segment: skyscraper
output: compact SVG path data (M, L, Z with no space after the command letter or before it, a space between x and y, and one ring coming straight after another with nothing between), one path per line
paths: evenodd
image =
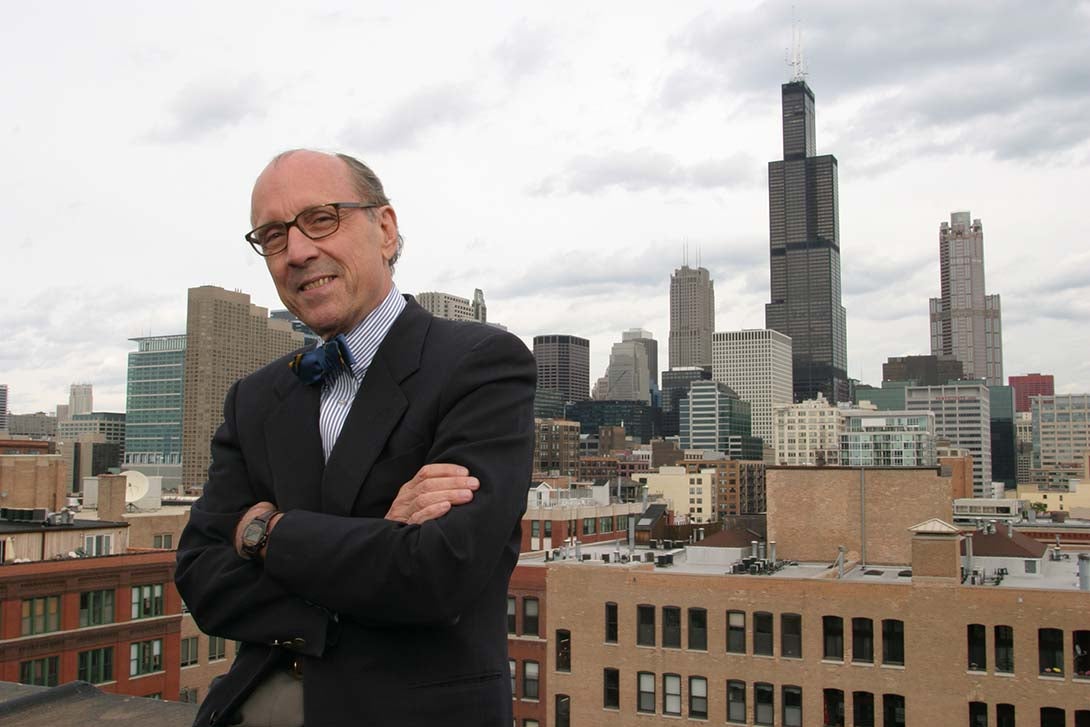
M700 267L694 268L684 265L671 274L670 295L669 367L711 366L712 361L712 338L715 322L714 284L707 269Z
M935 414L935 435L938 440L944 440L951 445L968 451L973 457L973 485L975 497L990 497L992 479L990 394L987 386L976 380L952 381L940 386L910 386L906 388L906 410L915 412L930 411Z
M985 294L984 258L982 225L979 219L970 221L970 211L952 212L950 223L942 222L940 226L939 241L941 296L930 300L931 353L935 355L952 356L962 362L966 377L985 380L988 385L1003 385L1000 296Z
M204 483L211 460L209 442L221 422L224 397L233 382L277 358L303 346L303 334L293 330L290 322L269 318L267 309L251 304L249 295L212 286L201 286L188 290L186 345L184 362L183 409L182 484L186 487L199 486Z
M71 384L68 409L68 417L71 418L78 414L90 414L93 410L93 393L92 384Z
M559 391L566 401L581 401L589 399L589 340L574 335L536 335L533 340L533 350L537 365L537 388Z
M792 364L792 343L790 338L777 331L767 329L715 332L713 339L713 380L724 383L737 393L741 399L750 403L752 419L752 435L762 439L766 447L766 459L773 462L773 406L792 403L793 389Z
M644 349L647 359L651 383L654 388L658 388L658 343L654 338L652 332L642 329L630 329L622 333L622 342L626 342L631 341L636 342Z
M9 428L8 419L8 384L0 384L0 431L5 431Z
M762 456L762 441L751 436L751 408L749 403L739 399L737 394L726 385L717 381L698 380L691 382L688 396L678 402L680 430L680 445L682 449L700 449L719 452L729 459L761 460Z
M841 302L841 285L837 161L833 155L816 155L814 94L798 72L792 81L782 85L783 160L769 162L770 258L770 303L766 305L766 327L791 337L793 358L793 389L795 402L813 399L819 391L831 402L848 401L850 396L847 373L846 312Z
M1008 377L1008 383L1013 388L1015 397L1015 408L1017 412L1031 412L1031 396L1051 396L1055 395L1054 384L1054 378L1052 374L1029 373L1029 374Z
M125 448L125 465L181 465L182 447L183 379L186 338L184 334L132 338L139 348L128 354Z
M614 400L638 400L650 404L652 386L647 351L640 340L626 340L613 344L605 379L606 389L599 398Z

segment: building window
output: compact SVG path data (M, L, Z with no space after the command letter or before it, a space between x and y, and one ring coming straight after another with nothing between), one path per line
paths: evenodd
M21 635L25 636L56 631L60 629L60 617L61 603L60 596L48 596L26 599L22 600L22 612Z
M133 586L131 590L131 619L145 618L163 615L163 584L150 584L149 585Z
M618 639L618 608L616 603L610 602L605 603L605 643L617 643Z
M112 535L97 535L93 536L89 535L84 537L84 553L89 556L101 556L110 555L112 550Z
M844 656L843 619L838 616L823 616L823 659L842 661Z
M759 682L754 684L754 701L755 705L754 724L759 725L774 725L774 688L772 684Z
M852 618L852 658L853 662L873 663L873 621L868 618Z
M571 635L569 630L556 630L556 667L557 671L566 672L571 672Z
M785 613L781 615L781 653L783 657L792 658L802 658L802 633L801 614Z
M773 655L774 640L773 633L773 615L768 612L755 612L753 618L753 653L760 655Z
M604 533L613 531L613 522L612 517L601 517L599 520L599 532Z
M681 679L679 675L675 674L665 674L663 677L663 713L667 715L681 715Z
M696 650L707 651L707 613L705 609L699 608L690 608L688 611L688 648L692 650Z
M823 693L823 727L845 727L845 711L844 692L839 689L834 689L826 688Z
M1042 707L1040 710L1040 727L1065 727L1066 723L1065 712L1063 709L1051 707Z
M988 711L986 703L978 702L969 702L969 727L988 727Z
M209 636L208 649L208 656L209 662L226 658L226 642L223 637Z
M987 671L986 646L986 626L979 624L969 624L967 628L968 666L968 670L973 671Z
M591 517L589 518L583 518L582 525L582 533L585 535L592 535L596 533L595 524L595 518Z
M905 710L905 700L902 695L892 694L883 694L883 727L906 727Z
M544 533L544 537L551 538L552 534L552 520L545 520L543 529Z
M746 720L746 687L744 682L730 679L727 683L727 721L733 723L745 724Z
M539 673L539 665L537 661L523 661L523 690L522 695L523 699L538 699Z
M180 666L184 667L193 665L199 663L198 650L199 638L195 636L180 639L180 654L181 652Z
M113 647L106 647L80 652L77 659L77 679L96 684L113 681L113 657L114 651Z
M513 596L507 596L507 633L511 635L516 634L516 598Z
M20 683L30 685L51 687L58 685L58 678L59 656L51 656L20 662Z
M1041 674L1063 675L1063 633L1060 629L1042 628L1039 631L1039 668Z
M645 713L655 713L655 674L648 672L639 672L637 676L637 711Z
M1075 727L1090 727L1090 710L1075 710ZM1002 706L1009 706L1011 711L1010 727L1014 727L1013 714L1013 706L1009 705L999 705ZM998 727L1006 727L1002 724L999 724Z
M141 642L135 642L130 645L130 676L136 676L162 671L162 639L155 639Z
M746 654L746 634L745 613L741 611L728 611L726 619L727 621L727 630L726 651L730 653Z
M896 619L884 619L882 623L882 648L883 664L892 665L904 665L904 622Z
M539 636L539 603L537 598L525 597L523 600L523 620L522 631L523 635L528 635Z
M874 727L874 703L873 694L868 692L853 692L853 723L854 727Z
M620 705L619 686L619 670L612 668L605 668L603 671L603 707L611 709L619 709Z
M996 727L1016 727L1015 716L1015 707L1011 704L1001 703L996 706ZM1090 719L1084 725L1081 725L1076 718L1076 727L1090 727ZM1084 714L1090 715L1090 711Z
M666 606L661 610L663 611L662 634L662 646L668 648L681 648L681 612L680 608L672 606Z
M1013 627L1005 625L999 625L994 627L995 672L1014 673L1014 650Z
M1090 631L1086 630L1074 630L1073 635L1073 675L1077 678L1090 678Z
M509 659L509 672L511 683L511 692L513 700L517 695L516 670L517 663L515 659Z
M159 549L165 549L169 550L173 548L173 535L169 533L165 533L161 534L157 534L153 536L153 547Z
M540 529L541 521L537 520L531 520L531 530L530 534L531 538L540 538Z
M196 687L182 687L179 692L179 702L186 703L197 703L199 691Z
M570 727L570 717L571 701L569 695L561 694L557 694L555 698L555 727Z
M80 593L80 600L79 623L81 627L113 623L115 619L114 590L98 590L96 591L88 591Z
M784 727L802 727L802 687L789 685L782 688L782 723Z
M655 646L655 607L650 605L642 604L637 606L637 645L651 646Z
M697 718L706 719L708 715L708 702L707 679L699 676L691 676L689 679L689 718Z

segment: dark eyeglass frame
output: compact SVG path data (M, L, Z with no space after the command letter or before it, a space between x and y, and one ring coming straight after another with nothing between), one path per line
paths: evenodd
M269 222L252 230L244 236L257 254L263 257L267 257L278 254L287 248L289 231L294 226L307 238L313 240L319 240L334 234L339 228L342 209L359 209L364 210L382 207L386 204L353 202L332 202L309 207L299 212L293 219L286 221ZM307 232L298 222L300 218L319 209L328 207L333 207L336 213L337 222L333 229L323 234L315 236ZM258 236L260 232L278 226L283 226L283 244L272 251L268 251L259 241Z

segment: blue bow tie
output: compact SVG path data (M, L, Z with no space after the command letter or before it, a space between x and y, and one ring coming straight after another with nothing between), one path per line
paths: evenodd
M346 340L343 334L339 334L332 339L308 352L297 354L288 365L304 384L314 384L337 372L343 368L351 372L351 367L354 362Z

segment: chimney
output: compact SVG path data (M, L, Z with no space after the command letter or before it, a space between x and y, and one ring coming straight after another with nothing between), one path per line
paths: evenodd
M124 520L127 479L125 475L110 475L104 474L98 476L98 516L100 521L110 521L119 522Z
M758 540L751 540L751 555L754 559L758 557Z
M776 561L776 541L769 541L769 558L774 564Z
M844 578L844 570L846 554L846 547L841 544L838 548L837 564L838 568L838 578Z
M1090 591L1090 554L1084 553L1079 553L1078 558L1078 569L1079 589L1082 591Z
M967 534L965 540L965 556L966 560L965 571L967 578L971 578L973 569L973 538L972 534Z

